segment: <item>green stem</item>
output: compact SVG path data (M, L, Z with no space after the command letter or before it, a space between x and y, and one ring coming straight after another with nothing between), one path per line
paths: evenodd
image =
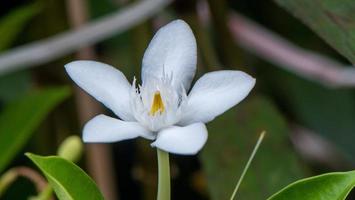
M170 173L169 158L169 154L166 152L157 148L158 166L158 189L157 200L170 200Z
M265 135L265 131L263 131L260 135L258 140L253 150L245 167L244 168L242 173L235 188L231 197L230 200L232 200L234 199L236 194L243 179L253 159L263 139Z

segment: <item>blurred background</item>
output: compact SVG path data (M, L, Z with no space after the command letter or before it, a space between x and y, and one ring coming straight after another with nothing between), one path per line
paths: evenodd
M257 78L256 87L244 101L209 124L209 140L198 156L183 156L171 155L172 189L172 199L216 200L229 198L261 130L268 133L247 174L238 194L238 199L265 199L288 184L298 179L331 171L342 171L355 169L355 70L350 61L355 61L354 44L355 2L330 0L309 1L283 0L270 1L254 0L93 0L1 0L0 7L0 174L14 167L37 170L25 156L23 152L33 152L40 155L55 155L59 144L69 135L80 135L83 124L98 113L113 114L74 85L64 71L64 64L77 59L87 59L100 61L116 67L124 73L130 82L134 76L139 77L143 53L156 30L173 19L183 19L191 26L198 43L198 69L196 78L209 71L224 69L243 70ZM155 199L157 184L156 150L151 148L148 141L136 139L112 144L86 144L84 154L78 164L96 181L107 200ZM0 199L24 199L37 194L38 183L25 170L23 177L19 178L1 195Z

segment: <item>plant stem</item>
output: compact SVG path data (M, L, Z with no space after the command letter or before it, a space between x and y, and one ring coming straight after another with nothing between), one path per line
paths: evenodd
M230 199L231 200L233 200L234 199L236 194L243 179L253 159L263 139L265 135L265 131L263 131L260 135L256 144L253 150L245 167L244 168L242 173L238 181L236 186Z
M29 199L30 200L47 200L52 199L53 191L52 187L49 185L47 185L38 195Z
M17 174L15 171L10 169L10 170L3 174L0 178L0 198L3 195L8 188L16 179L18 175Z
M1 195L3 195L8 187L19 177L24 177L33 182L35 186L37 191L40 192L45 188L47 184L44 178L36 171L30 168L22 166L18 167L15 167L10 169L6 172L0 177L0 198L1 200Z
M157 200L170 200L170 173L169 158L169 154L166 152L157 148L158 166L158 189Z

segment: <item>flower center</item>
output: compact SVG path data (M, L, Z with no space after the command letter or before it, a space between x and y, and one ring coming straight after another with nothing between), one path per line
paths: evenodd
M162 98L159 91L156 91L153 98L153 102L151 106L151 108L149 114L149 115L153 116L158 112L160 114L164 112L165 110L164 104L162 100Z

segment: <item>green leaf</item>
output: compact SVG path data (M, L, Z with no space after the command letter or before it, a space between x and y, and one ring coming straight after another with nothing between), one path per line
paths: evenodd
M52 156L44 157L36 155L29 153L25 154L37 165L44 174L53 188L59 199L64 200L79 200L83 199L88 200L97 200L104 199L101 193L93 181L84 171L74 164L58 156Z
M2 113L0 113L0 150L1 154L0 159L0 173L16 154L24 145L36 128L53 108L69 96L70 90L65 87L58 87L35 92L27 96L25 96L7 105Z
M13 11L9 14L1 19L0 22L0 31L1 35L0 40L0 51L1 51L7 48L14 41L17 36L28 23L27 22L40 11L40 7L36 4L30 4L32 5L25 6L17 9Z
M291 184L272 196L267 200L285 200L283 199L292 200L300 200L298 199L307 200L344 200L349 193L355 186L355 171L348 172L338 172L330 173L312 177L297 181Z
M355 20L354 22L355 14L355 1L351 0L319 0L315 1L309 0L274 0L279 4L300 19L339 52L347 58L353 63L355 63Z
M266 135L239 189L236 199L265 199L286 185L300 178L304 177L304 169L289 144L287 133L288 133L287 125L280 114L272 103L264 98L258 97L256 98L248 98L234 109L227 112L213 121L208 125L209 135L208 141L201 154L204 168L207 177L209 189L212 199L216 200L229 198L246 163L261 131L266 130Z

